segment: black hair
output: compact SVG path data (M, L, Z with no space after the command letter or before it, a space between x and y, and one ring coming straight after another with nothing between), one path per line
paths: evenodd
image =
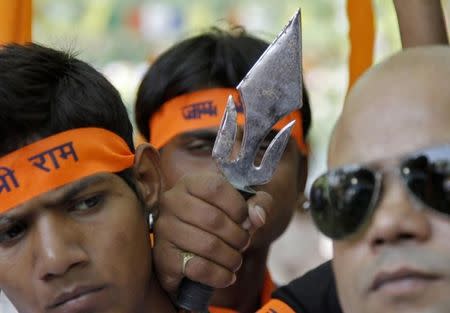
M250 36L241 28L237 28L230 32L224 31L213 27L209 32L187 39L178 43L161 55L147 71L139 87L135 107L136 123L140 133L149 141L149 135L148 122L151 116L167 101L179 95L207 88L218 87L236 87L267 48L268 43L260 39ZM306 137L311 124L311 114L308 95L305 88L303 88L303 106L301 110L303 121L303 132Z
M134 151L132 126L125 107L118 92L105 77L88 64L76 58L74 54L59 51L32 43L24 45L11 44L0 47L0 132L1 136L0 147L0 156L4 155L41 138L67 130L84 127L99 127L113 132L124 139L132 151ZM118 174L130 185L131 171L126 170Z

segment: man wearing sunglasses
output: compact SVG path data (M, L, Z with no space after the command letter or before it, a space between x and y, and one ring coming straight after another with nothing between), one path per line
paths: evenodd
M450 312L450 91L448 83L450 78L450 50L447 46L410 49L395 56L369 72L357 83L347 98L344 112L337 125L329 148L329 172L317 179L311 191L312 216L321 231L333 239L334 258L333 263L339 298L345 313L406 312L428 312L439 313Z
M450 93L448 86L450 76L450 48L443 46L408 49L372 69L357 82L347 98L343 113L335 129L329 149L329 171L320 177L313 183L310 200L313 219L321 232L333 239L334 258L332 263L340 305L345 313L403 313L422 312L445 313L450 312ZM302 312L301 299L309 292L314 295L318 293L301 289L305 282L303 277L303 284L294 282L275 295L297 312ZM327 281L316 280L316 289L327 289ZM259 312L272 312L265 309ZM287 309L279 312L292 312Z

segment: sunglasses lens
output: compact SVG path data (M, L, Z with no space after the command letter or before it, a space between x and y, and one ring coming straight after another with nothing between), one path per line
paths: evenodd
M401 168L402 176L408 188L416 198L427 206L435 210L445 214L450 215L450 146L445 146L424 151L413 157L409 158L403 162Z
M310 196L311 208L311 212L313 219L319 230L327 236L333 239L341 239L356 232L364 223L371 212L376 191L377 185L375 174L371 170L358 167L352 167L335 170L320 177L313 183Z

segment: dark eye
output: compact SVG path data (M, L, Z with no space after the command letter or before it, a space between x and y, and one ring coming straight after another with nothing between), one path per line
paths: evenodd
M23 236L26 230L26 226L25 223L19 222L15 222L17 223L14 223L10 226L4 229L0 230L0 244L9 244Z
M90 197L82 200L75 203L73 207L73 211L79 211L84 212L82 211L87 211L94 208L102 202L103 198L103 197L99 195L95 195L95 196Z

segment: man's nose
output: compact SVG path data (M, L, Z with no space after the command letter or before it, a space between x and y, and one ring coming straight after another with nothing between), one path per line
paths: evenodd
M80 244L80 237L75 227L69 222L67 222L67 218L57 213L51 212L42 215L37 223L34 245L34 255L37 274L39 279L47 281L63 275L76 266L80 266L88 261L88 255L83 249Z
M370 245L373 251L385 245L393 245L408 242L422 242L427 240L431 235L431 225L426 211L418 210L415 201L406 189L405 185L401 182L399 177L388 177L384 182L382 195L369 226L368 235Z

